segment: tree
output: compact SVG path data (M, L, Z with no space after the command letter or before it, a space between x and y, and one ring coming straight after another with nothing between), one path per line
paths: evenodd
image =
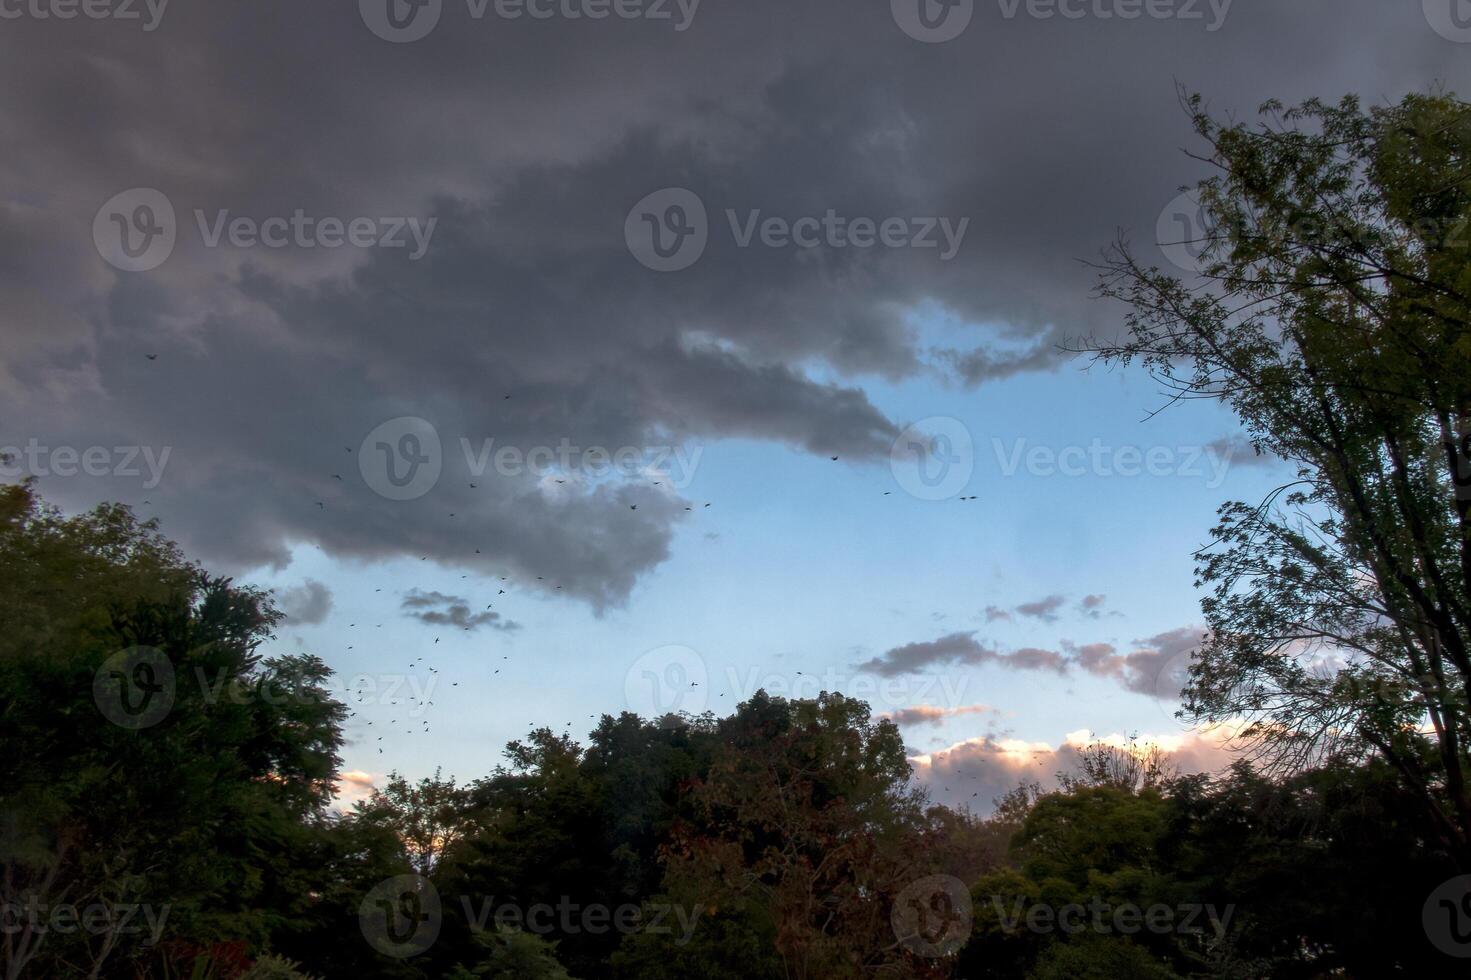
M1058 772L1058 783L1066 790L1095 786L1112 786L1132 793L1142 789L1158 789L1174 775L1166 755L1158 745L1138 745L1132 738L1128 744L1120 746L1101 741L1089 744L1078 751L1077 772Z
M50 930L32 916L0 941L0 962L6 977L131 974L127 962L153 957L168 937L265 940L276 915L268 906L289 888L291 846L303 826L321 814L332 794L344 707L326 692L327 668L313 656L262 658L256 652L279 617L264 593L209 574L190 562L148 522L137 522L126 507L107 505L70 519L43 505L28 483L0 488L0 706L0 901L8 907L111 909L140 904L158 916L157 931L140 933L116 916L101 929Z
M1387 762L1377 758L1366 765L1337 765L1309 771L1284 780L1268 779L1242 761L1218 778L1195 776L1171 784L1169 830L1158 851L1158 860L1179 880L1191 882L1197 899L1234 912L1223 941L1215 950L1218 975L1308 980L1328 976L1435 976L1454 972L1453 961L1430 944L1420 915L1426 896L1449 876L1443 854L1425 845L1434 830L1428 813L1413 804L1414 793Z
M1208 944L1203 937L1138 931L1130 936L1113 927L1115 910L1125 906L1142 910L1162 905L1173 910L1196 896L1164 858L1172 827L1172 804L1158 787L1130 789L1114 785L1078 784L1040 798L1030 810L1011 846L1012 867L981 877L971 889L976 920L975 937L961 955L959 974L967 977L1066 976L1082 964L1092 964L1090 976L1171 977L1203 958ZM1149 969L1133 969L1141 963L1153 964Z
M1257 504L1229 502L1198 561L1197 579L1212 590L1202 605L1209 630L1191 668L1184 713L1196 721L1250 720L1244 734L1270 772L1293 772L1330 759L1381 756L1394 766L1433 818L1439 845L1471 871L1471 796L1467 783L1471 709L1471 292L1471 107L1447 95L1418 95L1366 112L1353 97L1331 106L1315 100L1290 109L1268 102L1259 125L1217 123L1196 96L1185 102L1213 173L1196 188L1208 230L1201 240L1203 279L1189 282L1144 265L1124 242L1105 253L1100 293L1129 304L1126 338L1077 345L1110 363L1142 362L1178 399L1205 398L1226 402L1242 420L1257 451L1294 463L1298 478Z
M894 902L909 885L929 873L930 845L922 798L908 786L910 771L898 730L891 722L870 720L867 704L826 692L814 700L787 702L761 691L718 725L722 749L707 775L689 790L693 813L677 827L669 844L665 889L677 901L698 902L744 922L748 934L767 938L786 977L922 976L949 966L911 958L890 923Z
M412 872L411 858L402 840L391 827L328 813L300 825L283 861L289 862L290 873L280 877L279 886L261 900L274 912L269 939L269 948L302 963L312 972L326 977L367 976L423 980L415 960L396 961L382 955L364 939L359 919L365 898L385 880Z
M675 726L625 714L601 717L585 748L569 736L542 727L507 745L504 765L465 789L462 841L446 853L435 874L441 893L459 897L446 903L444 927L429 957L444 968L476 961L475 934L484 931L489 899L525 909L541 904L586 909L635 910L658 891L664 871L658 855L681 806L681 790L706 771L717 746L713 718L684 718ZM574 976L603 975L624 937L616 929L576 927L554 932L557 958Z
M475 933L475 944L482 956L472 968L457 966L448 976L450 980L566 980L573 980L555 957L555 945L538 936L517 930L498 927L492 931Z
M453 778L444 780L437 768L435 774L412 784L396 771L389 774L386 784L382 789L375 788L369 798L355 804L355 815L358 820L391 829L399 838L410 855L414 872L426 877L432 874L445 854L464 838L467 819L468 791L456 786Z

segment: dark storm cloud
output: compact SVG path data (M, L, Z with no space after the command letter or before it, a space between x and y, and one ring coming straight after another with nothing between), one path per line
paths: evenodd
M355 4L171 5L155 31L89 19L7 21L0 45L0 130L12 152L0 164L0 442L172 447L165 482L147 491L121 480L78 480L42 485L49 497L74 507L108 496L133 503L206 558L238 566L284 562L294 541L368 559L407 555L551 582L599 607L625 599L638 577L665 560L685 502L644 482L469 471L459 439L518 446L705 447L736 436L862 461L883 458L898 426L865 392L871 379L938 378L971 385L1056 366L1059 337L1115 328L1117 312L1089 299L1089 258L1121 228L1146 245L1175 186L1199 174L1175 149L1189 140L1172 85L1176 78L1242 116L1264 99L1361 92L1373 100L1467 75L1466 49L1432 32L1418 6L1324 0L1287 5L1236 3L1219 31L1188 21L1009 18L982 2L965 34L943 46L917 43L897 29L888 3L702 3L685 31L662 22L470 19L463 4L447 1L436 31L414 44L386 44L366 29ZM214 218L289 216L437 220L422 259L405 249L204 247L194 210ZM951 259L936 248L741 245L745 222L826 217L969 220ZM100 260L90 232L100 204L134 186L160 189L175 208L178 241L168 261L147 272L120 273ZM416 500L387 500L358 477L355 453L367 432L399 415L426 418L443 439L443 477ZM624 220L637 201L666 186L691 189L708 210L708 246L680 272L650 272L625 247ZM932 308L949 324L939 337L915 329L914 313Z
M499 613L489 610L472 611L467 599L434 591L411 590L402 601L402 607L407 615L429 625L447 625L470 631L485 627L501 631L514 631L520 628L519 623L503 619Z

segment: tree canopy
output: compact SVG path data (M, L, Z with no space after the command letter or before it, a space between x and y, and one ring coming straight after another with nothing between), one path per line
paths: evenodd
M1201 206L1200 277L1182 277L1145 264L1125 242L1105 256L1101 292L1128 305L1127 337L1079 345L1111 363L1140 362L1162 380L1173 399L1216 398L1236 411L1258 451L1295 463L1298 478L1262 501L1228 502L1197 567L1209 633L1192 669L1185 708L1195 720L1249 719L1262 762L1275 771L1291 772L1341 757L1385 759L1403 775L1463 871L1471 870L1471 792L1467 785L1471 692L1471 337L1467 316L1471 290L1471 108L1450 95L1414 93L1395 105L1365 109L1351 96L1336 104L1265 105L1260 124L1216 121L1198 96L1185 101L1212 173L1194 189Z

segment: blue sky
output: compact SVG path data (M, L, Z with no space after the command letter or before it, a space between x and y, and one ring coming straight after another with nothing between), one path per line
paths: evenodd
M630 669L644 653L674 644L696 652L707 673L704 701L688 695L679 706L724 711L760 683L778 692L810 695L823 684L870 697L877 713L924 703L952 707L982 703L998 710L905 729L907 743L922 750L991 732L1052 743L1080 727L1103 733L1178 731L1171 706L1082 672L1014 671L995 664L939 667L912 678L883 679L857 665L891 648L964 630L1004 649L1109 642L1118 647L1199 621L1190 551L1206 540L1216 507L1229 498L1258 499L1283 471L1237 456L1218 487L1213 457L1191 458L1197 448L1235 432L1232 418L1218 406L1192 402L1146 418L1163 400L1156 384L1140 371L1082 370L1078 361L1049 372L1021 375L970 391L922 381L867 386L874 403L896 420L944 416L962 421L975 439L974 474L959 495L978 499L919 500L905 492L884 463L849 464L763 443L735 440L704 444L686 498L713 502L677 526L670 558L642 578L624 605L598 614L581 601L541 595L498 580L411 559L379 564L333 561L314 548L297 548L287 570L256 574L261 583L286 589L309 578L331 583L334 607L322 624L281 628L278 647L316 652L341 674L413 678L432 687L433 706L355 705L345 768L426 776L436 765L465 780L497 764L503 744L541 723L582 736L597 714L647 706L625 694ZM1096 441L1107 447L1167 447L1183 475L1005 474L1017 440L1054 450ZM513 632L430 626L404 616L399 602L408 587L466 597L474 610L489 604L522 627ZM986 606L1007 608L1053 595L1067 597L1054 622L1024 617L987 621ZM1083 596L1106 595L1099 619L1076 609ZM375 740L394 717L402 738Z

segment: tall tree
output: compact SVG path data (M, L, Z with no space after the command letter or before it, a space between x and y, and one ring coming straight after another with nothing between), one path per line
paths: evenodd
M453 778L444 779L437 768L435 774L412 783L396 771L390 773L383 788L374 788L370 796L355 806L355 818L362 822L391 829L400 839L411 858L414 872L427 877L435 871L445 854L464 838L469 820L469 793L463 788L457 787Z
M158 930L140 932L116 915L104 929L49 930L31 917L0 939L0 962L7 976L102 976L127 970L126 961L156 951L160 936L266 940L276 913L267 906L292 870L285 856L302 825L321 815L333 792L345 708L328 695L326 666L309 655L264 659L256 652L279 617L265 594L214 576L186 560L151 522L137 522L126 508L109 504L70 519L41 504L28 483L0 488L0 687L0 885L0 899L11 909L36 905L118 910L135 903L155 913Z
M1471 792L1468 788L1471 687L1471 328L1471 107L1447 95L1415 94L1394 105L1364 110L1355 98L1288 108L1269 102L1256 125L1216 122L1197 96L1185 102L1213 173L1196 188L1205 220L1199 241L1203 276L1188 281L1145 264L1122 242L1106 254L1100 291L1131 306L1125 339L1078 345L1113 363L1143 362L1179 398L1220 399L1236 411L1257 449L1295 464L1298 478L1258 503L1227 503L1209 546L1198 555L1198 578L1212 590L1203 605L1209 631L1192 667L1185 710L1195 720L1251 719L1246 732L1266 765L1290 772L1331 757L1383 756L1395 767L1433 818L1441 845L1471 871Z
M690 791L692 814L676 828L669 847L666 885L671 896L738 913L750 923L750 933L769 938L786 977L922 976L947 970L947 964L910 956L890 922L894 904L908 886L934 871L922 797L912 790L902 741L893 722L870 720L867 704L827 692L813 700L788 701L759 692L718 726L723 748L709 771Z

